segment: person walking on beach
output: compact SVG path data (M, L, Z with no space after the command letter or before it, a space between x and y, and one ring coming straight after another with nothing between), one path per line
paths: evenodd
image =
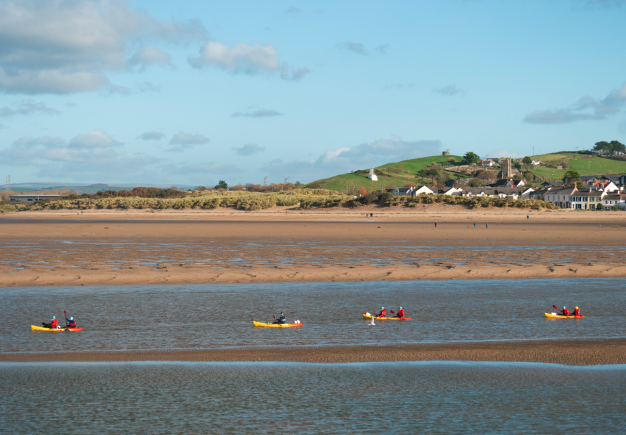
M403 308L400 306L397 313L397 317L399 318L403 318L405 317L405 313Z
M283 312L281 312L279 318L273 323L278 324L282 324L287 323L286 318L286 317Z
M569 310L565 307L567 306L563 306L561 310L560 309L560 314L563 316L568 316L570 315Z
M50 323L42 323L43 327L52 329L56 329L58 325L58 321L56 318L56 316L52 316Z
M380 313L377 314L376 317L385 317L386 315L386 311L384 307L382 306L379 308L381 309Z

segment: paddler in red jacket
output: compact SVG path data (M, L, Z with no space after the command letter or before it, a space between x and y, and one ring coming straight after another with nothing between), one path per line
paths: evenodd
M400 306L397 313L397 317L400 318L404 318L405 316L404 309Z
M379 308L381 309L380 313L377 314L376 317L385 317L386 315L386 311L384 307L382 306Z
M56 329L58 324L58 322L56 318L56 316L52 316L51 322L49 323L42 323L42 324L45 328Z
M561 310L560 311L560 315L564 316L568 316L570 315L569 310L565 307L567 306L563 306Z
M76 328L76 322L73 317L73 316L68 317L70 318L66 318L66 323L67 327L72 328Z
M582 315L580 313L580 309L577 307L575 307L575 309L572 315L574 316L578 316Z

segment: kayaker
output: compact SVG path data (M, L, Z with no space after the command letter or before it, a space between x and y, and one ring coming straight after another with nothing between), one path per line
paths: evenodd
M384 307L382 306L379 308L381 309L380 313L377 314L376 317L385 317L386 315L386 311Z
M575 309L572 315L575 316L581 316L579 307L575 307Z
M397 317L400 318L404 318L405 316L404 309L400 306L397 313Z
M560 311L560 315L564 316L568 316L570 315L569 310L565 307L567 306L563 306L561 310Z
M279 318L273 323L278 324L287 323L286 318L286 316L281 311Z
M68 317L70 318L66 318L66 323L67 327L72 328L76 328L76 322L73 317L73 316Z
M50 323L42 323L42 324L45 328L56 329L58 325L58 320L57 322L56 316L52 316L51 321Z

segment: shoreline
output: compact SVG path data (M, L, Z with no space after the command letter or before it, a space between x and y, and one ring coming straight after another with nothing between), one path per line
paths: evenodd
M38 353L0 353L0 362L137 362L141 361L200 362L283 362L330 363L387 362L424 361L514 362L525 362L548 363L577 366L626 364L626 338L622 339L592 340L550 340L503 342L448 343L370 346L350 346L261 348L147 351L113 351Z

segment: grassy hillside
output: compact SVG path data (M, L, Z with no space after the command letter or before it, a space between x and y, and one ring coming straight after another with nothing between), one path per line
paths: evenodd
M570 169L577 171L581 176L594 175L616 175L626 173L626 161L620 161L612 160L600 157L584 158L581 154L577 160L574 153L563 153L561 154L552 154L536 156L534 157L544 162L555 163L563 160L567 160ZM563 177L566 169L561 170L553 168L549 168L542 166L533 169L533 173L546 179L559 179Z
M407 160L395 163L388 163L375 168L378 177L378 181L372 181L367 178L368 174L347 173L316 181L308 184L316 187L325 188L340 192L345 192L350 188L363 187L369 192L383 189L390 185L403 186L408 183L417 184L417 178L416 173L435 162L440 165L446 165L446 160L451 157L455 158L457 166L461 164L462 156L449 155L451 156L434 156ZM383 170L387 168L393 168L402 172L387 172Z

